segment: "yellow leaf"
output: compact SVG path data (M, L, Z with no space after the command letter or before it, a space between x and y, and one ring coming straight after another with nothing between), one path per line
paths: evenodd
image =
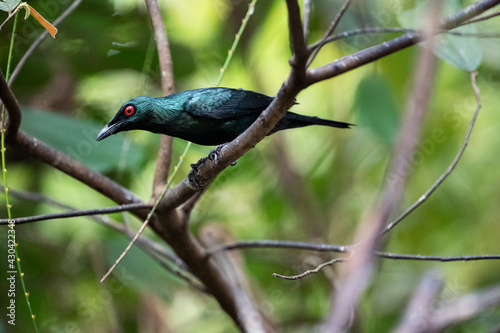
M30 11L30 14L47 30L51 35L54 39L58 30L49 22L42 16L31 6L27 4L25 4L29 7Z

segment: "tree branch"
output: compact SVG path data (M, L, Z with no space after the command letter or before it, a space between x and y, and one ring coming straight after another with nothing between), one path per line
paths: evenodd
M272 274L273 277L277 277L286 280L297 280L303 278L312 274L315 274L322 270L323 268L331 266L335 264L335 263L348 261L351 258L335 258L327 262L321 264L316 267L315 269L309 270L297 275L288 276L275 273Z
M326 31L325 32L322 39L317 43L316 43L308 60L306 67L309 67L314 60L321 49L328 42L328 38L335 30L341 19L345 13L352 2L352 0L346 0Z
M186 264L190 271L202 281L208 292L212 294L241 329L249 331L252 323L245 322L245 314L241 312L235 291L213 261L208 259L209 255L189 232L180 211L176 208L194 195L196 191L205 187L223 170L262 140L282 117L293 103L296 96L305 87L321 80L330 78L416 43L420 40L420 34L411 33L388 42L355 54L319 68L305 71L307 52L298 4L293 0L287 0L290 35L293 53L290 73L271 104L245 132L222 149L218 166L211 161L202 162L194 172L201 187L197 188L186 178L167 194L160 204L156 219L151 222L152 229L166 241ZM61 153L39 141L21 132L10 138L9 143L27 155L46 163L81 181L119 203L143 203L135 195L109 179L88 169ZM500 0L482 0L471 6L468 12L461 16L457 14L444 27L448 29L466 19L473 17L478 14L471 14L475 9L478 13L499 3ZM155 188L162 188L159 183L167 179L168 168L164 168L169 159L161 157L157 161L158 166L155 175ZM21 115L17 101L15 97L6 104L10 119L18 110ZM0 88L0 97L4 100L10 90L4 91ZM148 9L154 6L159 10L155 0L148 1ZM171 153L171 149L164 151L164 155L160 152L158 156L166 156ZM142 211L133 211L144 219ZM153 23L156 35L157 26ZM168 148L168 144L161 145Z
M170 190L164 198L158 207L159 219L151 223L152 229L160 235L174 250L186 264L194 275L198 277L206 287L207 291L214 296L220 305L239 327L246 332L263 331L262 320L261 316L253 316L253 321L248 320L248 315L241 312L243 308L240 303L242 298L248 299L248 295L241 293L231 284L212 260L207 260L205 251L194 237L189 232L185 217L176 208L196 192L189 189L185 180L181 188ZM170 54L165 30L158 5L156 0L146 0L152 21L158 48L162 73L162 86L165 93L173 93L173 79ZM170 158L171 150L171 141L163 138L158 159L154 182L153 200L163 191L169 171L165 166ZM183 195L179 201L179 189L183 191ZM174 197L174 205L165 204L171 202ZM163 78L169 74L169 79Z
M393 221L383 230L383 234L387 233L400 223L404 219L426 201L433 193L446 179L454 170L461 158L468 144L474 126L481 107L480 93L476 83L477 72L471 72L471 83L475 94L476 102L476 109L468 128L461 147L454 159L447 169L425 193L413 204L408 208L398 217Z
M216 167L213 162L206 159L200 160L193 174L199 186L190 182L187 178L167 194L162 203L165 208L173 208L182 204L198 191L207 186L217 175L252 148L266 136L273 127L283 116L292 104L295 97L304 87L298 79L297 66L292 66L289 77L285 80L272 103L246 131L222 149L219 155L219 163ZM331 78L415 44L421 40L421 34L411 32L387 42L363 50L342 58L324 66L306 70L306 86ZM463 22L498 4L500 0L482 0L466 8L455 15L444 20L440 28L442 30L449 30ZM303 40L302 28L298 29L296 23L295 15L300 15L298 7L293 0L288 0L287 4L291 10L289 16L291 21L290 25L294 30L290 34L293 41L300 29L302 37L298 40ZM294 50L298 46L293 46Z
M97 215L110 214L120 212L143 209L147 212L146 208L150 210L151 206L143 203L132 203L134 204L119 205L121 206L86 210L78 210L60 213L55 213L24 217L16 218L14 220L16 225L54 219L70 218L74 217L85 216ZM9 223L9 219L0 219L0 225L6 225Z
M47 164L63 172L85 184L120 204L135 203L143 203L136 195L105 176L90 169L72 159L63 153L51 147L43 142L24 133L18 130L20 125L21 117L21 110L18 102L8 85L1 71L0 72L0 99L3 101L9 116L9 122L7 126L7 131L6 140L8 144L24 154L30 157ZM142 213L133 211L136 215L145 217Z
M359 35L375 34L388 33L410 33L419 34L422 32L415 29L396 27L366 27L364 28L355 29L342 32L329 37L325 40L325 44L347 38ZM493 38L500 38L500 33L496 32L488 33L489 32L481 33L473 33L461 32L450 30L445 31L441 31L440 33L461 37ZM319 47L322 43L318 42L309 47L309 49L313 50Z
M119 204L138 203L143 203L134 193L123 187L105 176L90 169L72 159L63 153L49 146L43 142L20 131L16 138L10 145L26 155L55 168L67 174L106 196ZM145 215L141 211L133 212L141 218L145 218Z
M390 164L381 195L381 200L371 211L367 211L355 235L355 243L359 244L355 256L343 267L341 287L335 295L333 311L328 319L325 329L330 332L342 332L349 328L350 322L350 314L357 305L361 296L371 279L375 265L374 252L379 248L380 233L387 220L399 201L404 190L408 168L401 168L402 164L409 160L418 139L423 119L430 99L431 89L435 73L434 69L436 60L431 47L422 48L415 69L415 77L413 91L408 101L403 124L394 148L393 158ZM427 11L428 20L423 34L424 40L436 34L438 19L441 12L443 1L432 2Z
M16 98L11 90L8 85L2 72L0 68L0 98L7 109L8 115L8 122L6 126L6 130L5 139L7 143L13 141L16 137L18 133L21 122L22 117L21 110L18 103Z
M267 248L278 249L287 249L304 250L318 252L349 253L356 251L356 246L350 245L341 246L343 245L322 244L303 242L272 240L260 240L256 241L243 241L217 245L212 247L207 250L207 257L222 251L227 251L251 249L263 249ZM496 255L459 256L430 256L415 254L401 254L378 251L372 252L376 256L384 259L399 260L432 261L445 262L468 261L491 260L500 260L500 254Z
M490 14L487 14L471 19L464 22L460 25L472 24L470 23L475 23L487 20L494 17L500 16L500 11L495 12Z
M137 240L135 244L160 265L173 274L177 276L194 288L205 293L206 293L205 288L186 271L187 267L183 261L173 253L161 245L154 241L143 236ZM77 210L74 208L37 193L25 192L21 192L13 190L9 190L9 195L24 199L43 203L57 207L72 210ZM120 224L109 219L106 220L98 216L90 215L85 215L100 224L110 228L130 239L134 236L127 228ZM117 207L111 207L107 210L116 210ZM15 219L16 225L20 224L19 219ZM130 208L136 204L124 205Z
M221 251L226 251L247 249L256 248L266 248L287 249L308 250L318 252L328 252L347 253L350 251L349 246L334 245L292 241L270 240L259 240L255 241L243 241L227 244L220 244L210 248L206 251L208 256Z
M317 68L308 69L306 77L308 86L320 81L334 77L361 66L418 43L422 41L422 37L421 33L410 32L404 35L375 46L365 49L339 59L333 62ZM465 8L454 15L443 20L437 32L447 31L457 27L462 23L499 4L500 0L481 0Z
M49 35L49 32L45 29L33 43L19 61L11 75L8 83L11 88L13 83L14 82L27 60L33 53L43 42ZM81 4L82 0L76 0L51 24L56 27L66 18Z
M285 81L270 105L261 114L255 122L243 133L222 148L219 154L219 158L217 166L213 161L206 158L202 159L195 165L189 178L180 183L166 195L161 205L168 210L178 206L186 201L196 192L206 187L221 172L251 149L266 136L284 115L293 104L297 95L303 87L304 83L304 76L305 64L307 60L307 49L305 45L302 26L300 19L300 10L295 0L287 0L289 21L290 37L292 44L292 49L294 53L290 61L291 69L289 76ZM196 183L191 182L192 179L196 179Z
M305 41L300 13L300 8L296 0L287 0L286 2L288 10L289 38L292 51L292 56L289 62L293 70L289 73L294 75L293 79L294 83L302 87L305 81L305 62L307 61L308 51Z
M175 93L174 85L173 66L167 34L159 6L157 0L145 0L151 18L159 59L160 71L161 75L162 91L164 96ZM165 135L161 135L160 146L156 163L155 175L154 173L152 200L154 201L161 193L166 185L172 157L172 152L173 138Z

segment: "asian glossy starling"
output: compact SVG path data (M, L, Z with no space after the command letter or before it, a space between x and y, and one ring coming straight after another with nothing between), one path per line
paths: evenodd
M158 98L143 96L137 97L125 103L111 120L100 132L97 137L97 142L121 131L136 130L145 130L155 133L160 133L187 140L200 145L220 145L231 141L248 128L268 106L272 102L273 97L247 90L226 88L203 88L201 89L189 90ZM321 125L342 128L349 128L352 124L314 117L301 115L288 111L285 116L278 122L268 135L282 130L313 125Z

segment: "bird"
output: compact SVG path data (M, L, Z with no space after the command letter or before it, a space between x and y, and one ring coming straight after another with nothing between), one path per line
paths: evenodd
M183 91L163 97L156 97L142 96L136 97L123 104L116 114L100 132L97 137L97 142L122 131L137 130L144 130L156 133L160 133L190 141L196 144L209 146L222 145L233 140L247 129L271 103L274 97L248 90L219 87L211 87ZM283 130L313 125L320 125L341 128L349 128L353 124L315 117L302 115L288 111L285 115L274 127L268 135Z

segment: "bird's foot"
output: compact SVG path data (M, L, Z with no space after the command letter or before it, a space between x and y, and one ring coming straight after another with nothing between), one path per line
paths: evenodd
M188 185L192 190L197 191L201 190L202 188L199 183L196 175L198 171L199 166L203 164L207 159L208 158L201 158L197 163L193 164L191 164L191 168L192 168L187 177L189 181Z
M211 151L210 152L208 156L208 159L213 161L217 167L219 164L219 155L225 145L226 144L220 144L222 145L218 145Z
M216 166L219 166L219 157L220 153L226 144L223 144L219 145L211 151L210 152L208 156L208 159L213 161ZM235 161L231 163L231 166L235 166L237 163L237 161Z
M195 164L191 164L191 168L192 168L187 177L189 182L188 183L188 187L195 191L199 191L203 188L200 184L197 178L197 175L199 167L208 160L213 161L216 166L219 166L219 155L221 151L225 144L221 144L223 145L219 145L209 153L208 157L202 158L197 162ZM235 161L230 165L232 166L236 165L237 161Z

